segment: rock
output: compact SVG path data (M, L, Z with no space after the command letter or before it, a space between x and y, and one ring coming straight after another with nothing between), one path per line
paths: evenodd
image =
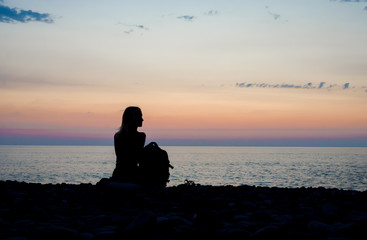
M287 224L292 222L293 218L292 216L288 215L280 215L282 216L277 215L273 215L272 218L273 219L279 223L283 224Z
M237 221L248 221L249 219L249 217L245 215L238 215L234 216L234 219Z
M241 229L252 232L256 230L258 226L258 224L256 222L244 220L245 221L241 221L237 223L237 226Z
M81 233L80 236L82 240L89 240L94 238L94 235L90 233Z
M241 207L247 210L251 211L257 208L257 205L249 201L245 201L241 203Z
M265 227L260 229L253 234L252 238L255 239L277 239L281 238L281 232L280 232L278 227L276 226L267 226Z
M268 206L272 206L273 205L273 201L271 200L264 200L264 203Z
M338 235L345 236L352 236L354 232L356 225L355 223L351 223L347 224L338 223L334 225L335 229L335 233Z
M156 223L159 224L164 223L170 219L167 217L157 217L156 219Z
M168 217L159 218L159 221L157 218L157 223L165 225L174 226L188 225L192 225L192 222L182 217L178 216L174 216L167 218Z
M144 211L136 217L134 219L124 230L127 232L142 230L146 228L148 228L156 223L156 216L150 211Z
M123 225L127 225L131 220L132 219L128 216L125 216L117 214L112 214L105 218L105 222L106 224L119 225L119 226Z
M326 214L331 212L333 213L337 211L337 207L332 204L324 204L322 207L323 214L324 213Z
M123 193L134 194L142 193L144 190L142 187L136 184L129 183L115 182L111 182L105 185L107 190L115 191Z
M43 228L39 229L38 232L37 237L35 238L42 239L58 239L62 240L67 239L81 239L80 233L75 230L60 226L54 225L50 225L50 226Z
M229 205L228 206L231 208L235 207L237 205L235 203L231 202L227 204Z
M99 232L96 234L94 239L102 240L115 239L116 232L114 231L103 231Z
M169 187L153 194L141 189L139 185L112 182L108 179L96 185L86 184L77 185L69 184L37 184L0 181L0 239L13 239L17 240L32 239L75 239L90 240L99 239L194 239L201 234L207 239L300 239L356 239L367 234L367 191L362 192L320 188L302 188L298 189L256 187L252 186L206 186L195 184Z
M23 237L11 237L3 239L4 240L29 240L27 238Z
M324 204L322 207L322 211L325 217L329 218L330 219L331 219L337 216L337 212L338 208L331 204Z
M250 218L252 221L263 222L270 222L272 219L271 215L266 211L255 211L257 212L253 212L250 216Z
M307 225L308 229L314 232L327 233L331 232L332 228L332 226L328 224L318 221L312 221Z
M238 228L221 228L217 233L218 240L219 239L241 239L245 240L246 239L250 239L251 235L252 234L248 231Z
M94 229L94 231L96 234L97 235L99 234L97 233L106 232L116 232L118 228L118 226L112 225L108 225L110 226L105 226L98 228Z
M27 219L22 219L24 220L18 220L13 223L17 226L21 226L28 227L32 225L35 225L35 222L31 220Z
M218 212L214 211L207 210L203 210L199 212L198 212L194 220L194 224L200 226L209 226L215 228L219 228L222 224L222 220Z

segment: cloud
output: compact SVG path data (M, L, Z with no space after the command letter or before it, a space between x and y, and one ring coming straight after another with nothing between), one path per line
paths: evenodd
M367 3L367 0L330 0L328 1L334 2L339 1L337 2L346 3ZM366 11L367 11L367 6L362 9Z
M265 9L267 9L267 13L272 16L275 21L276 21L281 18L283 19L281 15L273 12L269 10L271 9L270 8L269 6L265 6ZM283 22L288 22L287 20L283 20Z
M186 21L191 21L197 17L190 15L182 15L184 16L179 16L176 18L181 19L182 19Z
M145 27L147 26L141 25L135 25L135 27L143 30L147 30L148 32L149 28Z
M323 87L325 84L325 82L320 82L318 89L319 87L319 89L323 88Z
M211 10L207 12L206 11L205 15L212 16L218 15L219 14L217 10Z
M0 4L0 18L0 22L7 23L14 23L19 22L23 23L32 22L40 22L51 23L55 22L53 20L48 13L40 13L29 10L22 10L15 8L11 8L7 6ZM4 2L0 0L0 3Z
M126 34L130 34L134 32L134 30L132 29L128 29L130 30L125 30L124 33Z
M281 15L270 12L267 12L275 19L273 20L278 20L281 16Z
M325 82L321 82L318 84L314 85L314 84L310 82L306 84L291 84L287 83L281 84L276 84L256 83L249 83L243 82L241 83L236 83L235 87L244 88L260 88L287 89L329 89L327 90L334 89L350 89L350 83L345 83L341 85L333 84L328 85L330 86L325 86L326 84ZM365 90L365 87L359 87L359 89ZM352 87L355 88L357 87Z
M129 35L130 34L134 32L140 32L141 34L141 31L149 31L149 28L144 25L138 24L132 24L134 25L128 24L119 23L117 24L121 24L129 28L123 31L124 33Z
M239 87L244 87L248 88L252 87L261 88L297 88L301 89L302 88L304 89L317 88L311 84L313 83L307 83L306 85L302 85L288 84L287 83L283 84L269 84L263 83L259 84L255 83L236 83L236 86ZM320 86L319 87L320 89Z
M347 2L353 2L358 3L367 2L367 0L329 0L332 1Z

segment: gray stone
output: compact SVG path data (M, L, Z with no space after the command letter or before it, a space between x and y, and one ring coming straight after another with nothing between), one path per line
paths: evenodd
M124 216L116 214L111 214L111 216L110 214L106 220L107 225L108 224L115 225L124 225L128 224L131 220L131 218L127 216Z
M37 234L37 238L60 239L81 239L80 233L75 230L68 228L55 225L48 225L41 227L38 228L36 232Z
M192 225L192 222L182 217L178 216L174 216L167 218L163 218L161 217L158 221L157 219L157 223L162 224L174 226L187 225Z
M233 228L227 227L229 228L224 228L220 229L217 233L217 236L221 238L219 239L244 239L242 240L248 239L251 237L251 233L248 231L241 229L237 228Z
M272 206L273 204L274 203L270 200L265 200L264 203L269 206Z
M157 217L156 220L157 224L163 223L169 220L169 218L167 217Z
M115 232L118 228L118 226L112 225L107 225L109 226L105 226L98 228L94 229L95 234L96 233L105 232L111 232L111 231Z
M129 183L115 182L111 182L107 184L106 187L107 190L117 191L127 193L133 193L138 194L136 193L141 193L143 192L143 188L140 186L136 184Z
M90 233L81 233L80 235L81 239L85 240L89 240L94 238L94 235Z
M275 226L267 226L265 227L260 229L254 233L253 238L256 239L266 239L275 238L279 236L279 228Z
M237 221L248 221L249 219L249 217L245 215L238 215L234 216L234 219Z
M95 235L95 239L107 240L108 239L115 239L116 233L115 231L101 231L103 232L99 232Z
M148 227L156 223L156 217L152 212L148 211L145 211L143 212L134 218L134 219L125 229L127 232L140 230Z
M323 214L324 214L328 216L332 216L336 215L337 209L338 211L337 207L333 206L335 205L329 204L325 204L322 206L322 210Z
M29 240L27 238L23 237L11 237L3 239L4 240Z
M328 224L318 221L313 221L309 222L308 226L307 226L309 230L317 232L326 233L328 233L332 231L332 226Z

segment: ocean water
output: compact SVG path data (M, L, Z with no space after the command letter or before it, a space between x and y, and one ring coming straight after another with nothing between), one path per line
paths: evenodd
M281 147L168 147L161 147L168 152L171 163L175 167L171 172L170 182L168 186L178 185L184 183L186 179L202 185L248 185L276 187L321 187L363 191L367 190L367 148L313 148ZM0 146L0 180L12 180L42 183L90 183L94 184L102 178L110 177L115 166L115 157L113 147L107 146Z

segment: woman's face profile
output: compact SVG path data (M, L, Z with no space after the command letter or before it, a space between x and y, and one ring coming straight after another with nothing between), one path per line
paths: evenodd
M142 117L143 116L141 112L142 111L137 111L136 116L136 123L138 127L142 127L143 121L144 121Z

